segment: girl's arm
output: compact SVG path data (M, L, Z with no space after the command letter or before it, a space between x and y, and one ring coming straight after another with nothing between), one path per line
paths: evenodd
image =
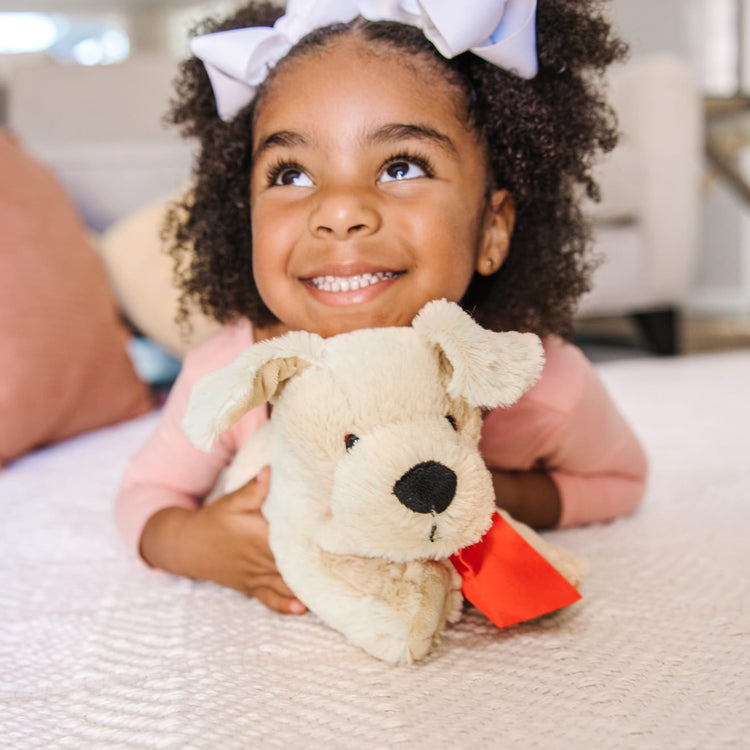
M513 407L491 411L485 419L480 447L493 476L498 504L520 520L538 528L577 525L608 520L629 513L638 505L644 492L647 469L646 459L638 440L614 404L593 368L578 349L555 338L545 341L546 365L540 382Z
M181 371L162 410L159 421L154 431L128 464L115 500L115 520L126 545L136 554L140 554L141 536L148 520L158 512L168 508L177 508L193 511L199 508L201 499L212 489L220 473L233 455L232 435L224 435L209 453L197 450L189 441L181 429L181 422L194 384L205 374L231 360L242 348L243 339L252 342L249 330L242 336L234 329L223 329L219 334L189 352L183 363ZM253 416L258 423L263 417Z
M265 409L252 410L222 437L210 452L204 453L191 446L180 426L193 385L202 375L227 363L253 341L249 325L229 327L190 353L164 407L155 431L130 462L118 492L115 504L115 516L120 533L131 550L148 564L178 575L215 582L257 597L271 608L288 613L304 611L304 607L295 599L278 574L268 543L268 527L259 510L267 490L267 475L203 508L201 503L241 443L266 421Z
M491 469L497 505L506 510L516 519L536 529L548 529L558 525L561 511L561 499L557 486L550 475L543 471L507 471Z

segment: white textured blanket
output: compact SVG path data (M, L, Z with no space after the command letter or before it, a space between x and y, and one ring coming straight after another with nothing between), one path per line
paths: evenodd
M750 746L750 352L701 357L616 362L600 366L601 374L646 445L653 467L647 498L638 514L611 524L549 534L556 541L589 557L592 571L581 602L558 614L500 632L471 610L429 657L414 667L391 669L353 648L311 616L281 617L234 592L148 570L122 550L111 522L111 498L126 459L153 426L154 416L88 435L25 458L0 474L0 748L411 748L709 748Z

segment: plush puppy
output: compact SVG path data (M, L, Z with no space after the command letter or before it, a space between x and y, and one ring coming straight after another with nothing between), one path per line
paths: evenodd
M425 656L447 622L458 620L462 607L461 579L449 556L479 541L491 525L495 508L492 480L477 449L483 409L511 405L538 380L543 364L543 349L535 334L491 332L477 325L457 304L437 300L426 305L409 327L365 329L328 338L297 331L250 346L233 363L201 379L192 394L182 427L195 445L205 450L249 409L269 401L273 406L271 420L244 447L221 478L213 497L238 488L268 463L272 466L271 484L263 509L270 526L270 544L283 579L306 606L355 645L392 664L407 663ZM583 570L577 559L549 545L528 528L517 525L526 540L576 585Z

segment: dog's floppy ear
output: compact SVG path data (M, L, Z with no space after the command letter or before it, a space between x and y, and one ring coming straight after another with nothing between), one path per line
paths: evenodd
M412 325L420 337L439 349L447 378L447 391L453 398L462 398L475 407L491 408L510 405L516 401L539 379L544 363L543 348L539 337L532 333L496 332L482 328L463 310L456 304L445 300L436 300L425 305L414 320Z
M203 450L208 450L222 432L230 428L249 410L274 398L289 379L320 359L324 340L315 334L301 331L293 331L280 337L261 341L247 348L233 362L218 370L202 377L193 388L182 424L183 430L194 445Z

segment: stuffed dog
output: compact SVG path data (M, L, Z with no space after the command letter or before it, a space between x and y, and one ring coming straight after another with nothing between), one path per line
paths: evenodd
M491 526L496 509L492 481L477 448L484 409L511 405L538 380L543 364L543 349L536 335L484 330L453 302L428 302L409 327L365 329L328 338L297 331L250 346L232 364L206 376L194 387L182 427L195 446L206 449L249 409L269 401L273 406L271 420L243 447L220 479L212 498L240 487L266 464L272 465L271 485L262 510L269 523L270 544L280 573L293 592L313 612L363 650L392 664L412 662L426 655L447 622L458 620L463 605L462 581L450 556L478 542ZM547 543L530 530L504 516L529 543L573 584L579 584L583 569L577 558Z

